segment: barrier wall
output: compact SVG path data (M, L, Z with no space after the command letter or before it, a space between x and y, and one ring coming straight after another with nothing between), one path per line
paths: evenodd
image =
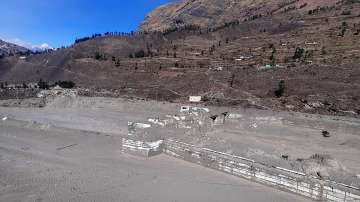
M241 157L219 152L205 148L199 148L195 146L174 140L169 139L165 141L164 148L164 153L171 156L195 163L230 174L251 180L280 189L308 197L314 200L324 201L347 202L360 201L360 188L355 187L330 181L326 181L307 176L303 173L278 167L271 167L253 160Z
M162 153L163 149L163 141L161 140L154 142L145 142L122 138L122 150L123 152L139 156L148 157L154 156Z

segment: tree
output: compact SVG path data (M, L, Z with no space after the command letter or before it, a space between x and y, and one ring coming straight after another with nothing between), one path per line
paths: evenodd
M135 58L141 58L145 57L145 51L144 50L140 50L135 53Z
M54 84L61 86L59 87L64 88L70 89L75 87L75 83L72 81L59 81Z
M339 35L339 36L344 37L347 30L347 28L346 27L342 27L341 32Z
M38 83L39 88L42 89L49 89L49 87L48 82L43 81L41 78Z
M273 52L272 55L270 57L270 65L271 67L275 67L276 65L276 58Z
M327 53L326 47L323 46L321 49L321 53L322 55L326 55Z
M340 14L343 15L351 15L351 11L349 10L345 10Z
M297 47L294 54L293 58L294 60L299 59L301 59L302 58L305 51L303 48L301 48Z
M343 22L341 26L340 25L341 33L339 33L339 36L344 37L347 30L348 26L347 22Z
M116 63L115 61L115 66L118 67L120 66L120 59L117 59Z
M283 80L281 80L278 85L278 88L275 92L275 96L279 98L282 97L285 91L285 81Z
M270 59L271 63L270 64L273 68L276 64L276 56L275 58L276 49L273 45L272 48L272 50L273 48L272 53L269 59Z
M27 84L24 82L23 82L22 86L24 89L28 88Z
M233 72L230 79L230 87L234 87L233 86L235 79L235 75Z
M95 55L95 59L98 60L102 59L102 55L98 52L96 52Z
M95 52L95 54L94 58L97 60L107 60L107 56L106 58L105 54L100 54L99 52Z

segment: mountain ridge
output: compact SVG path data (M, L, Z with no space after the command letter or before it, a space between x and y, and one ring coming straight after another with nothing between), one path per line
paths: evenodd
M19 54L23 54L29 52L30 50L26 48L12 43L6 42L0 39L0 57L3 57L11 55Z

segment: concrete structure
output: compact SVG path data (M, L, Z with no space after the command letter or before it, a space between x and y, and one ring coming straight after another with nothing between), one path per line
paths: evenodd
M180 112L183 112L181 113L186 112L190 112L191 107L189 106L182 106L180 110Z
M144 129L149 128L152 126L149 124L144 123L128 122L128 134L129 136L134 135L135 135L136 131L136 129Z
M360 201L360 188L355 187L330 181L326 181L308 176L306 174L278 167L272 167L249 159L220 152L205 148L199 148L193 145L169 139L165 141L165 147L164 152L168 155L201 165L233 175L274 187L278 189L298 194L319 201L350 202Z
M352 186L338 183L333 181L323 180L309 176L303 173L279 167L275 167L268 165L246 158L212 150L210 149L197 147L193 145L171 139L165 140L161 140L154 142L145 142L122 138L122 152L144 157L151 157L162 153L162 152L173 157L194 163L223 172L250 180L282 190L310 198L317 201L346 202L353 202L360 201L360 189Z
M190 96L189 99L190 102L201 102L202 98L201 96Z
M139 156L145 157L149 157L157 155L162 153L163 147L163 140L161 140L153 142L147 142L137 141L129 139L123 138L122 141L122 150L123 152Z

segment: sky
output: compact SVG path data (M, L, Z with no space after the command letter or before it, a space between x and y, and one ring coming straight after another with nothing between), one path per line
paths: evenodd
M0 7L0 17L1 21L0 28L0 39L29 47L50 46L55 48L72 44L76 38L87 36L96 33L101 33L114 31L125 32L136 30L141 22L150 11L163 4L170 2L172 0L1 0Z

